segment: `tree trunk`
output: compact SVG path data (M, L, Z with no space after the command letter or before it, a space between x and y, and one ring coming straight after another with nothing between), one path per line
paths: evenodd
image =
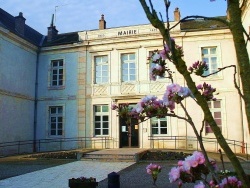
M243 94L244 95L243 99L244 99L246 115L248 123L248 129L250 133L250 81L249 83L250 67L249 56L247 51L246 44L244 38L244 29L241 20L241 15L242 13L239 7L239 0L228 0L228 9L230 20L230 29L233 36L234 44L236 52L238 68L239 68L240 76L242 84Z

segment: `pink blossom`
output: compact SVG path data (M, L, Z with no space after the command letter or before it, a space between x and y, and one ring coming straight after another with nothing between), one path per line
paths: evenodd
M200 183L194 186L194 188L205 188L205 184L204 186L203 182L200 182Z
M152 57L153 62L154 61L158 61L156 60L160 59L160 57L161 57L159 53L155 53Z
M194 150L193 155L196 161L200 164L204 164L205 162L205 158L202 152L195 151Z
M175 181L180 178L180 169L177 167L173 167L170 172L169 175L169 177L170 183L176 182Z
M114 110L118 109L118 106L116 104L112 104L111 107L112 110Z
M235 176L230 176L228 177L223 179L221 183L219 184L220 186L220 188L224 188L226 186L233 186L237 187L235 186L240 187L242 187L242 182L238 180Z
M148 174L159 174L157 173L161 172L161 166L157 164L150 163L146 168Z

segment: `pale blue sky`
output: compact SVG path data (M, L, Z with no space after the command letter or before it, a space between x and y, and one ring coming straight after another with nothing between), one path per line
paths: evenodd
M60 33L98 29L99 20L102 14L104 14L107 24L107 28L143 24L147 24L149 23L141 6L139 0L0 0L0 7L14 16L17 16L19 12L23 12L27 24L43 34L47 34L47 28L50 24L52 15L56 11L56 17L55 24ZM210 0L172 0L170 10L170 20L173 20L173 11L177 6L180 10L182 18L186 16L194 15L209 16L221 16L226 15L226 0L218 0L214 2L210 2ZM163 17L165 17L165 13L164 0L152 0L156 10L162 13Z

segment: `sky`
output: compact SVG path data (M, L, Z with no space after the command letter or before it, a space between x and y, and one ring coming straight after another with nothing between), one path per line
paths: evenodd
M59 33L64 33L98 29L101 15L104 14L107 28L119 27L126 26L144 24L149 24L149 23L139 1L140 0L0 0L0 7L13 16L17 16L21 11L26 19L25 23L45 36L47 33L47 28L50 24L52 19L52 14L54 14L55 18L54 22ZM169 12L170 21L173 21L173 12L176 7L178 7L181 14L181 18L192 15L197 15L210 17L215 16L222 16L226 15L226 1L222 0L218 0L213 2L209 0L172 0ZM164 0L151 0L154 6L156 11L161 13L165 22L166 15L165 11Z

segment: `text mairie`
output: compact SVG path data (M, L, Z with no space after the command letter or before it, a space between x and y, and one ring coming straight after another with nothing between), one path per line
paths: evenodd
M132 35L137 34L137 30L127 30L125 31L118 31L118 36L127 35Z

